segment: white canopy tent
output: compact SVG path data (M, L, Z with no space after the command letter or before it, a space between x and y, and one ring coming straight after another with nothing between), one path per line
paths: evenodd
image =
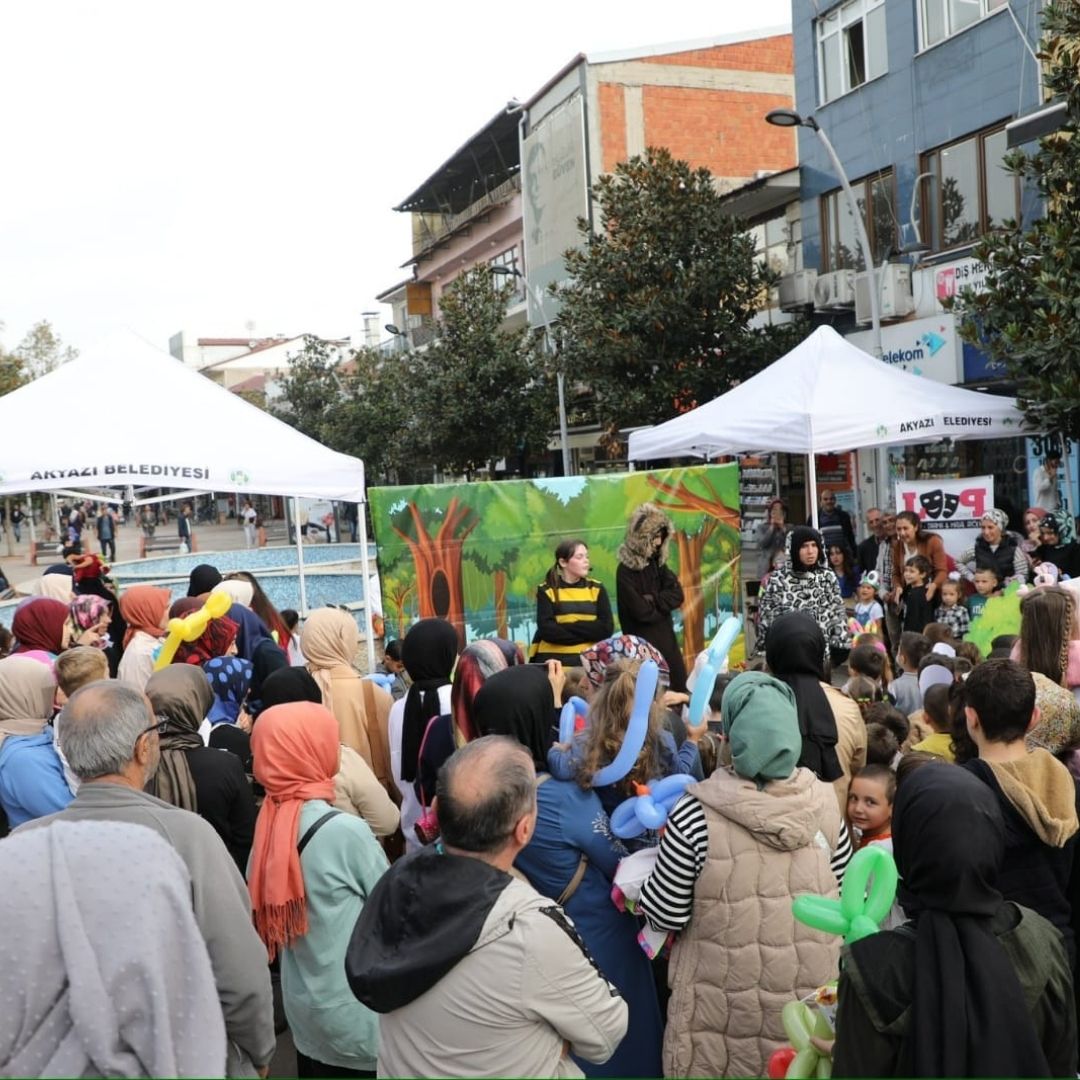
M0 496L35 491L78 491L94 496L103 488L170 488L193 494L213 491L336 500L358 503L368 660L374 667L366 528L364 469L362 460L329 449L226 390L131 332L117 333L68 364L0 398ZM298 510L295 514L302 606L306 606L303 557Z
M709 457L755 451L785 452L807 455L809 464L809 490L816 490L815 454L939 440L1010 437L1020 434L1023 417L1013 399L947 386L888 366L844 339L829 326L819 327L794 349L755 376L707 404L656 426L631 433L628 458L633 461L682 456ZM812 515L816 522L816 500L811 499Z

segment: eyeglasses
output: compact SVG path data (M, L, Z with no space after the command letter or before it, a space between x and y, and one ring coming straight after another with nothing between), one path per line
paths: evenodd
M171 724L167 717L158 716L155 723L143 729L138 735L135 741L136 745L143 736L152 732L157 732L159 736L165 734Z

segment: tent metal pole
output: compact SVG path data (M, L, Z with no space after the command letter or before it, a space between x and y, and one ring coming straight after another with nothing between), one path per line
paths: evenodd
M1071 451L1066 449L1068 442L1063 432L1058 435L1058 442L1061 449L1061 457L1063 472L1064 488L1062 504L1071 514L1075 515L1072 496L1072 479L1070 465Z
M293 500L294 522L297 552L300 599L300 618L305 620L308 614L303 546L303 536L301 532L299 498L294 496Z
M364 613L364 623L368 666L369 672L374 672L376 667L371 598L369 594L371 588L367 533L366 500L357 503L358 521L358 530L361 547L361 570L363 581Z
M812 527L818 530L817 478L815 454L811 452L807 457L808 464L807 473L807 496L810 506L810 515Z

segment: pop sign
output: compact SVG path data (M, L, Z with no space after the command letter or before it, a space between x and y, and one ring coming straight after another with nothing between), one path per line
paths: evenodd
M918 514L923 528L938 532L941 536L946 552L955 559L965 550L971 548L980 531L980 522L984 513L993 506L993 476L956 479L897 481L896 486L896 507L898 511L911 511Z

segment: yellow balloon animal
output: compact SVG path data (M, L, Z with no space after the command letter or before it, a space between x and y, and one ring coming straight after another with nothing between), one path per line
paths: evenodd
M233 602L232 598L225 592L211 594L202 607L181 619L177 618L171 619L167 626L168 633L153 667L155 671L163 669L171 663L181 642L191 642L197 640L205 631L211 620L222 617L227 613Z

